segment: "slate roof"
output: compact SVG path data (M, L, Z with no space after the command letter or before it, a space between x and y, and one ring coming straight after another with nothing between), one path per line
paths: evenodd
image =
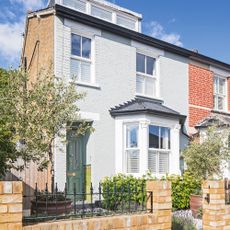
M223 126L230 126L230 114L220 113L213 112L213 113L209 114L211 115L207 117L198 123L195 127L196 128L207 128L209 126L216 125L220 127Z
M127 115L134 114L147 113L151 114L167 116L174 117L184 120L187 117L174 110L167 107L162 104L162 101L152 99L140 98L136 98L132 100L119 105L114 107L110 109L110 113L112 116Z

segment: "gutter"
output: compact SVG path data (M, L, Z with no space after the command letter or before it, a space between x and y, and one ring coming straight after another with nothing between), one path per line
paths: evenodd
M66 18L101 29L107 31L114 33L132 40L138 41L147 45L153 46L160 49L186 57L190 59L199 61L206 64L215 66L230 71L230 64L225 63L223 62L209 57L192 51L163 41L146 35L117 25L100 19L94 17L77 11L61 5L55 4L54 7L57 16L62 16L60 17Z

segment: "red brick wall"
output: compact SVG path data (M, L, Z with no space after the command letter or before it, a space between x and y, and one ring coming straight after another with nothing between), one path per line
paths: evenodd
M195 125L206 117L210 114L210 109L213 109L214 104L213 99L213 72L207 69L197 66L190 64L189 67L189 105L190 103L189 110L189 125L190 127L194 127ZM192 106L198 106L205 107L204 109L200 108L196 108Z
M196 66L190 64L189 67L189 104L205 107L212 109L213 107L213 72L209 71L209 70Z
M206 117L209 116L210 112L210 111L204 109L196 108L190 106L189 109L189 126L192 127L193 127L202 120Z

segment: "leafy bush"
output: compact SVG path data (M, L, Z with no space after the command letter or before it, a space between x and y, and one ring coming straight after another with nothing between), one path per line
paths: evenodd
M193 176L190 172L186 171L183 175L184 176L172 175L167 177L167 179L171 181L172 185L172 204L174 209L185 209L189 208L190 193L191 194L192 194L196 193L201 190L201 181Z
M228 140L229 133L229 129L219 132L216 126L210 126L207 130L200 142L195 139L190 144L183 152L183 156L189 170L193 173L196 178L201 178L205 180L214 176L219 176L221 179L223 176L223 169L227 167L228 164L223 165L223 162L228 162L230 159L230 150Z
M130 175L128 176L123 174L119 174L114 176L104 178L102 182L101 183L102 187L103 199L103 206L111 210L117 210L122 204L126 207L130 200L132 205L134 203L140 206L144 200L145 203L146 198L146 194L145 190L146 184L146 175L141 178L136 178Z
M172 230L196 230L196 228L192 219L192 218L185 216L173 216L172 221Z

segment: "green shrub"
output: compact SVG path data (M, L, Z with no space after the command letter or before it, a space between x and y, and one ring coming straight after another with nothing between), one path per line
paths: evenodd
M196 228L193 222L192 218L180 216L179 217L177 216L173 216L172 221L172 230L196 230Z
M135 203L135 205L141 205L144 200L145 203L146 199L146 193L145 189L146 185L146 175L141 178L136 178L130 175L128 176L123 174L119 174L114 176L104 178L102 182L101 183L102 187L103 199L103 206L107 209L111 210L115 210L119 209L122 205L126 208L129 204L129 200L131 201L131 205Z
M172 204L174 209L185 209L189 208L189 206L190 194L195 193L196 193L201 190L201 182L200 180L195 178L192 174L187 171L182 175L184 176L172 175L167 177L167 179L171 181L172 185Z

